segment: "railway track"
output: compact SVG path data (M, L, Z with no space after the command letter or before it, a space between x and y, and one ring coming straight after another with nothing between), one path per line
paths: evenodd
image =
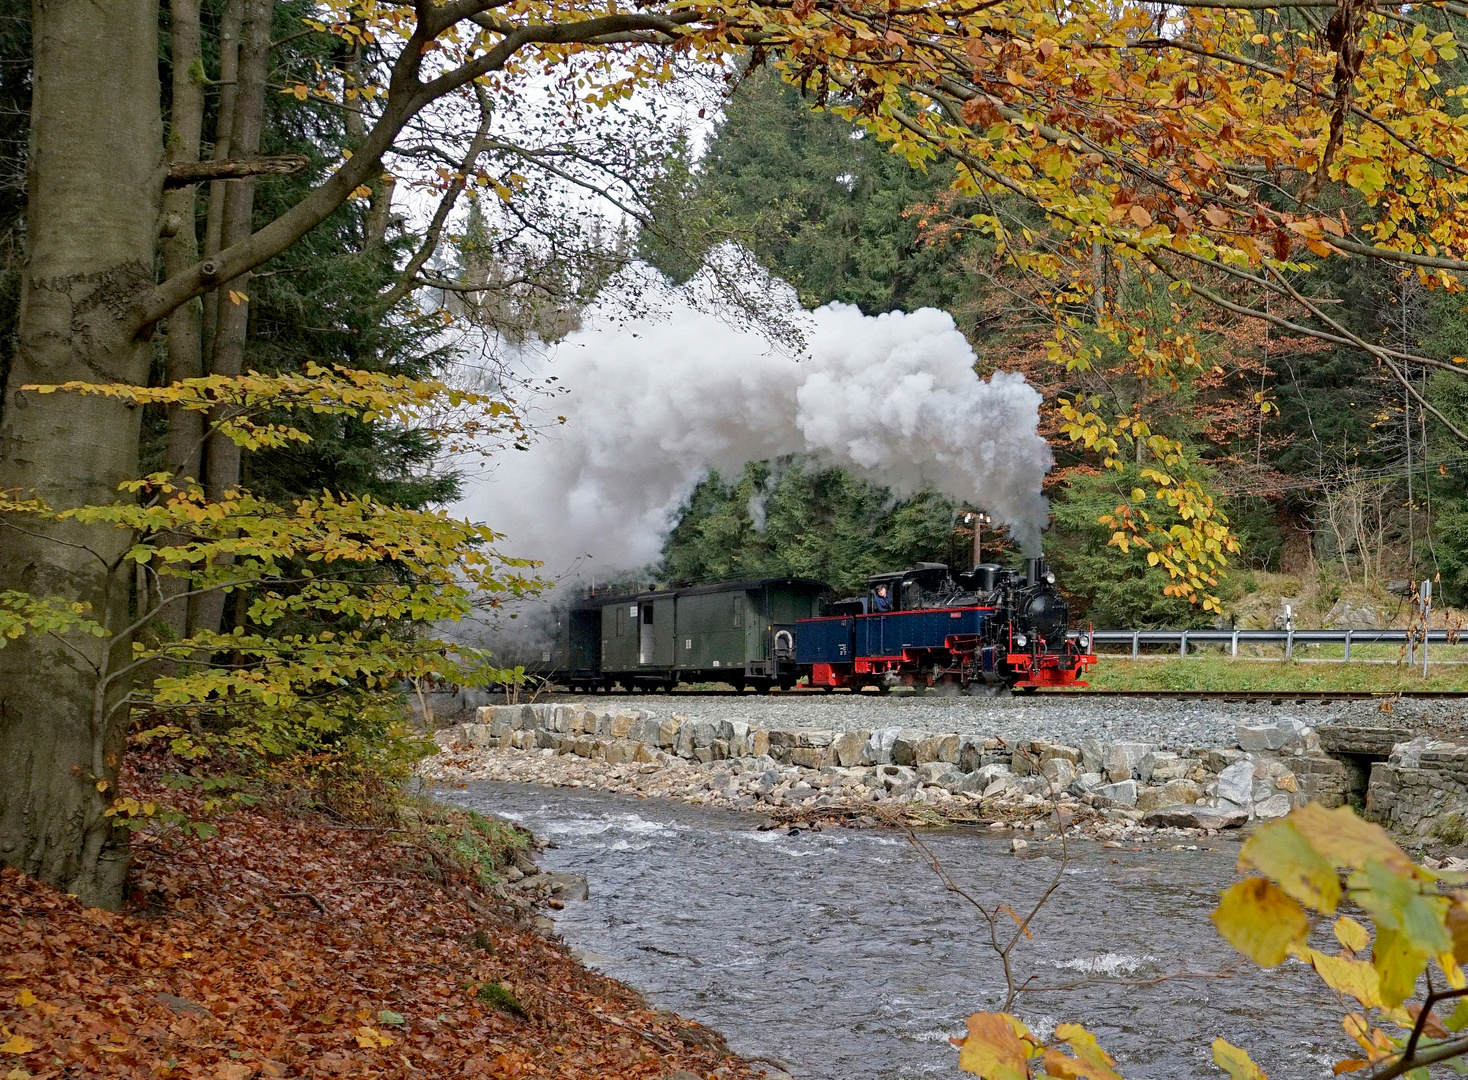
M1142 698L1164 699L1286 703L1297 702L1421 699L1462 700L1468 703L1468 692L1456 691L1406 691L1396 692L1374 691L1293 691L1285 690L1273 691L1209 690L1199 691L1177 690L1086 690L1040 691L1038 695L1049 698L1070 697Z
M1094 698L1121 699L1164 699L1276 704L1374 700L1386 702L1410 699L1459 700L1468 705L1468 692L1427 690L1392 692L1377 691L1227 690L1152 690L1054 689L1037 691L1027 696L1031 699L1063 699ZM591 697L740 697L781 699L806 698L818 700L853 696L854 691L826 691L797 688L787 691L773 689L768 692L681 688L670 691L611 690L589 695L558 692L542 695L540 700L553 701ZM897 690L886 696L898 697L914 696L912 691ZM884 695L872 692L866 696L879 697ZM922 697L939 697L933 693Z

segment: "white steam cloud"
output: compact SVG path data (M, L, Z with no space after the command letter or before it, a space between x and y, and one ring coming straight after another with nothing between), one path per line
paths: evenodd
M524 453L506 454L493 473L469 494L460 510L508 535L505 552L541 559L552 576L576 567L581 576L642 567L658 560L664 539L691 490L712 469L729 476L751 462L798 454L849 470L906 496L930 487L956 501L984 509L1028 549L1036 548L1049 511L1040 485L1053 457L1037 429L1040 395L1017 374L1000 372L983 381L973 373L974 355L948 314L932 309L867 317L854 307L834 304L810 313L804 327L804 356L785 354L760 333L735 328L676 293L657 315L622 324L599 316L532 363L532 374L556 377L566 392L553 405L568 420Z

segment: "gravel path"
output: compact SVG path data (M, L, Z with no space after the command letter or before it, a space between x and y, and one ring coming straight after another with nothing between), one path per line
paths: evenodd
M911 697L866 694L813 697L717 697L650 695L555 695L551 700L597 709L636 708L661 716L675 715L700 719L741 719L764 729L812 728L851 731L897 726L927 733L959 732L1013 740L1031 738L1075 745L1088 735L1107 742L1136 741L1178 750L1199 746L1226 746L1235 742L1235 725L1239 720L1268 721L1292 717L1316 727L1334 721L1413 727L1429 734L1459 734L1468 726L1461 703L1405 700L1386 714L1375 701L1294 704L1214 703L1177 700L1100 698L1087 700Z

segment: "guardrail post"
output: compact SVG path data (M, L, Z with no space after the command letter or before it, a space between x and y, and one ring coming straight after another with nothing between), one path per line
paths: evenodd
M1133 630L1132 639L1132 657L1135 661L1139 656L1139 632Z
M1343 663L1350 663L1350 656L1352 636L1352 631L1348 628L1345 632L1344 645L1344 652Z
M1286 640L1286 661L1291 661L1293 652L1294 631L1288 629Z
M1236 659L1238 654L1238 631L1234 630L1231 636L1231 658Z
M1187 631L1182 631L1179 638L1180 644L1180 657L1186 657L1187 653Z

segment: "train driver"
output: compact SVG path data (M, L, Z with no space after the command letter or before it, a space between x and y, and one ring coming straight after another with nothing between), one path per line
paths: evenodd
M891 604L886 585L879 585L876 591L874 601L874 607L877 612L888 612L892 611Z

